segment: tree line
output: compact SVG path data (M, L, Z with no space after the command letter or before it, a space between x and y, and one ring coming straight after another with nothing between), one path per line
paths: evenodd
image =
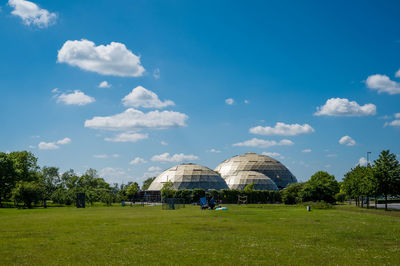
M293 204L311 201L323 201L329 203L342 202L347 199L355 201L357 206L363 207L365 202L369 208L369 201L372 196L375 200L376 205L378 198L383 197L385 205L385 210L387 210L388 196L400 196L400 165L395 155L388 150L384 150L380 154L378 159L371 164L364 166L358 165L345 174L342 182L336 181L334 176L326 172L320 171L311 176L310 180L306 182L293 184L281 191L282 195L282 201L286 204Z
M17 206L21 204L26 207L31 208L33 203L40 203L44 204L47 201L51 201L53 205L70 205L75 203L77 193L84 193L87 203L101 202L109 205L114 202L126 201L132 199L140 189L139 185L135 181L120 185L116 184L111 185L102 178L98 177L96 170L92 169L88 169L83 175L78 175L72 169L61 174L58 167L44 167L40 168L37 163L37 159L31 152L21 151L8 153L0 152L0 207L9 202ZM142 189L147 189L153 179L149 178L143 184Z

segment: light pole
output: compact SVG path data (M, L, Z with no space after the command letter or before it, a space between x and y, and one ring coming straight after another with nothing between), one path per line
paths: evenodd
M369 156L371 153L372 152L367 152L367 165L369 165Z

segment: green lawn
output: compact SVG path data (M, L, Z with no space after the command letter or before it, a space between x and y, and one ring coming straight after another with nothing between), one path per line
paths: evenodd
M391 216L379 210L368 211L351 206L338 206L334 209L305 211L305 207L276 205L255 205L241 206L231 205L228 211L201 211L196 205L173 211L163 210L159 207L99 207L80 209L70 207L26 210L8 209L0 209L0 264L187 264L227 264L324 265L400 265L400 218L397 212L390 212Z

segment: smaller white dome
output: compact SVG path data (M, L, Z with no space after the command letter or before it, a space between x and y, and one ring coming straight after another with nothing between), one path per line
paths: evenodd
M238 171L225 177L225 180L230 189L238 189L242 190L248 185L253 183L254 185L254 189L257 190L278 190L278 188L274 182L268 177L261 173L254 171Z

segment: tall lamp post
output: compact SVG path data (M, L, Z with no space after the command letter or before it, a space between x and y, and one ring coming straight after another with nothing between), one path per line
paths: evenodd
M369 166L369 156L371 153L372 152L367 152L367 166Z

